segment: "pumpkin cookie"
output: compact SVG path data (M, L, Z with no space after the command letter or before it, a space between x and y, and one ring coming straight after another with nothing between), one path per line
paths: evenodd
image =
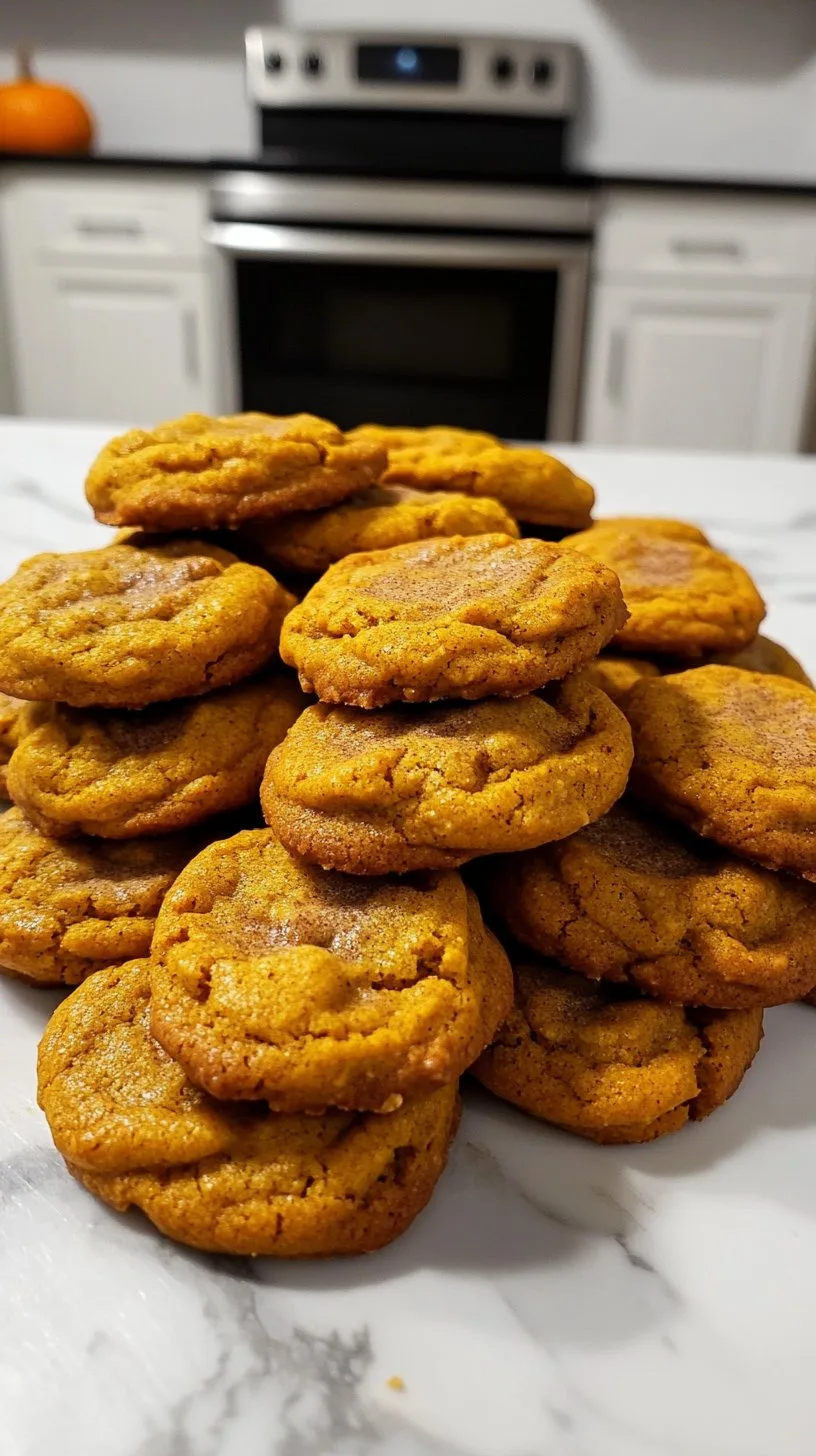
M761 864L816 878L816 690L790 680L717 664L636 683L624 702L632 726L636 753L632 784L638 794L692 829Z
M363 880L322 872L292 858L269 830L246 832L205 849L178 881L157 926L152 955L153 1033L198 1085L220 1098L264 1098L279 1112L318 1111L328 1106L388 1112L412 1096L455 1080L488 1043L507 1010L512 992L509 964L497 941L484 929L475 898L453 871L409 879Z
M704 532L695 524L670 518L660 517L619 516L598 518L595 523L595 527L622 532L634 532L670 540L683 541L710 547L711 542Z
M269 760L261 795L265 818L290 851L327 868L367 875L456 866L480 854L518 850L564 836L601 815L624 791L631 763L631 740L625 718L606 696L577 675L549 689L547 700L537 696L415 709L399 707L374 713L319 704L308 709Z
M618 704L633 684L643 678L660 676L660 667L644 658L635 658L620 656L610 653L603 653L583 669L583 677L606 693L614 703Z
M599 1143L645 1143L710 1114L736 1091L758 1049L762 1034L763 1010L730 1011L692 1010L636 997L623 988L593 983L548 961L522 960L515 969L516 996L514 1008L494 1043L472 1068L474 1076L495 1094L537 1117Z
M544 526L580 529L589 525L594 499L594 489L556 458L538 449L509 447L493 435L441 426L420 429L382 426L367 424L351 432L351 438L373 442L388 449L388 464L381 478L384 484L400 484L423 490L450 490L474 496L489 496L501 501L516 519Z
M30 731L13 756L8 773L11 798L44 833L57 837L84 834L123 840L185 828L219 813L248 805L258 792L268 754L283 738L306 704L295 682L282 676L240 685L198 698L128 713L73 709L51 704L29 707Z
M178 697L194 696L241 680L275 655L283 617L296 601L266 571L245 564L226 551L194 541L174 541L164 546L117 545L79 553L37 555L22 563L14 576L0 586L0 689L23 698L61 701L76 707L92 706L136 708Z
M273 564L288 570L316 576L341 559L355 552L385 549L396 545L443 536L466 536L497 532L514 537L520 535L514 519L497 500L454 493L427 493L396 486L377 486L322 512L299 512L272 524L257 524L251 534Z
M362 1253L384 1246L402 1233L426 1204L443 1169L458 1120L459 1102L456 1084L440 1088L386 1116L327 1112L322 1118L273 1114L258 1104L219 1104L192 1085L150 1035L149 985L146 962L138 961L98 974L58 1007L48 1024L38 1052L38 1096L57 1147L78 1180L117 1211L139 1206L163 1234L194 1247L219 1253L292 1257Z
M785 648L771 639L759 634L751 644L740 652L718 656L711 660L716 663L761 673L785 677L813 688L813 683L801 663Z
M0 814L0 968L45 984L77 984L93 971L148 953L159 907L173 881L202 843L184 835L116 844L85 840L67 843L47 838L31 825L18 808Z
M0 693L0 797L5 798L9 797L7 772L10 758L21 740L24 722L24 714L29 706L25 701Z
M276 416L249 413L219 417L193 414L158 425L151 431L135 429L110 441L93 463L86 482L86 495L98 519L108 525L138 525L159 531L209 529L330 505L376 482L387 460L384 448L373 440L346 437L334 424L311 415Z
M765 1007L795 1000L812 988L816 965L816 890L797 879L756 868L624 802L601 819L570 838L498 863L489 879L491 901L517 938L589 977L632 983L660 1000L725 1009Z
M418 702L448 697L475 699L490 696L521 696L576 669L594 657L626 619L618 581L609 569L542 541L495 535L443 538L350 556L333 566L288 617L281 638L281 655L298 670L302 686L324 700L372 709L395 701Z
M602 522L564 541L564 547L610 566L619 576L630 618L615 637L615 647L636 652L669 654L685 659L740 650L753 640L765 612L764 604L747 572L728 556L696 541L655 534L654 530L632 529Z

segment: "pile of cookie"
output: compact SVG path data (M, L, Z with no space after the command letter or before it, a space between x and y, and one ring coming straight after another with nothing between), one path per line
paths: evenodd
M757 636L765 608L748 575L689 524L651 519L592 522L593 490L553 457L470 432L363 427L345 434L322 419L192 417L112 440L91 468L86 491L98 518L125 533L98 552L35 557L0 589L0 688L13 695L0 722L12 808L0 823L8 848L0 874L0 961L18 975L79 986L54 1012L39 1048L39 1096L57 1146L77 1179L117 1210L137 1205L169 1236L206 1250L296 1257L380 1248L403 1231L432 1195L456 1128L464 1072L535 1116L601 1142L645 1141L707 1114L734 1092L760 1044L763 1008L810 993L816 980L816 838L816 695L793 658ZM254 813L259 790L265 828L223 817ZM162 883L148 869L162 846L169 855Z

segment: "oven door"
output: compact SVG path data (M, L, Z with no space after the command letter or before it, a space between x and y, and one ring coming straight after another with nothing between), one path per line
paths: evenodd
M587 240L461 235L454 232L387 231L245 222L212 223L207 238L232 261L237 312L241 408L287 414L304 410L329 417L345 428L366 420L422 425L441 422L519 440L575 439L590 248Z

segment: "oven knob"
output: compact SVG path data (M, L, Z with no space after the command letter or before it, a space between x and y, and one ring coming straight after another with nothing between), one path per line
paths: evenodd
M321 74L323 67L322 59L319 53L315 51L307 51L302 58L302 69L305 75L312 78L316 78Z
M495 82L499 84L507 84L513 81L516 75L516 62L510 54L500 53L493 57L491 64L491 73Z
M554 68L551 60L545 57L537 57L533 63L531 70L531 80L534 85L543 87L549 84L552 78Z
M279 51L270 51L265 54L264 63L266 72L272 74L278 74L282 72L284 64L283 57Z

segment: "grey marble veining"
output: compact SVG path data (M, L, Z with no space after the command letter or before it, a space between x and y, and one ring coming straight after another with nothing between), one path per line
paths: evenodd
M598 1148L529 1121L473 1089L450 1165L429 1209L394 1247L360 1261L289 1263L208 1258L165 1243L138 1216L118 1217L94 1201L66 1174L36 1107L34 1065L38 1035L58 996L10 982L0 985L0 1290L0 1456L429 1456L813 1456L816 1416L812 1358L816 1323L816 1012L798 1005L769 1012L764 1047L738 1096L709 1121L646 1148ZM816 463L645 455L572 449L564 452L598 488L602 513L675 513L696 519L752 569L769 601L768 628L816 669ZM37 549L80 549L110 538L84 511L80 482L107 429L0 424L0 574Z

